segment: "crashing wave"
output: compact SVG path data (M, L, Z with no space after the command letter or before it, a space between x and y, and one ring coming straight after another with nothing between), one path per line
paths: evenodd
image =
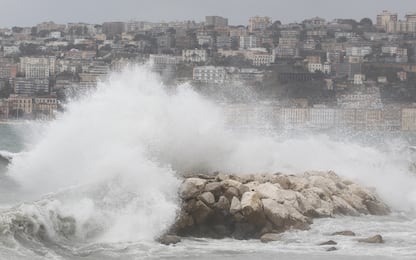
M1 151L0 149L0 163L2 162L8 164L12 161L16 154L14 153L13 153L6 151Z

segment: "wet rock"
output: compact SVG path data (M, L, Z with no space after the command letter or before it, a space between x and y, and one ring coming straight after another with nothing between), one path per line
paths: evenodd
M373 215L377 215L381 216L386 215L390 213L390 209L383 203L379 201L373 200L368 200L364 201L364 203L367 207L368 211Z
M230 175L222 173L218 173L216 176L215 180L219 182L230 179Z
M214 196L218 198L222 193L222 187L221 183L217 182L210 182L205 185L205 191L207 192L211 192Z
M239 238L259 238L265 234L282 232L291 229L308 229L314 217L331 217L335 214L350 215L367 214L384 215L389 213L388 207L381 201L373 190L369 190L336 176L333 172L307 172L301 175L265 174L255 174L244 176L217 173L215 179L211 177L197 178L195 174L185 180L181 186L179 193L182 199L182 207L175 225L170 230L182 235L206 236L216 238L231 236ZM353 235L346 231L335 232L334 235Z
M215 208L223 210L228 212L228 211L230 208L230 202L225 196L221 196L218 201L218 202L214 204Z
M338 189L335 183L332 179L326 178L322 176L318 175L309 175L308 178L310 185L321 189L324 191L326 195L330 195L336 193Z
M297 191L301 191L309 187L309 183L307 179L297 176L289 176L287 177L289 186L288 187L292 190Z
M332 196L334 211L335 214L340 214L354 216L358 216L359 214L354 208L343 199L337 196Z
M260 195L256 192L247 192L243 194L241 201L241 207L244 215L248 216L254 213L257 213L262 211L263 207L262 203L260 199Z
M354 236L356 235L353 231L347 230L343 231L340 231L332 233L333 236L337 235L344 236Z
M280 204L274 200L270 199L263 199L262 201L264 209L265 214L268 220L272 222L277 228L281 228L284 227L285 223L289 216L289 213L287 209L284 205Z
M339 250L335 247L331 247L326 250L328 252L335 251Z
M260 237L260 241L264 243L272 242L274 241L278 241L280 240L282 236L281 234L273 233L267 233L265 234Z
M227 188L227 189L224 194L228 199L232 199L234 197L239 197L239 190L235 187L231 187Z
M194 225L194 221L191 215L184 211L181 211L176 220L175 224L173 228L175 230L180 230L185 229Z
M384 243L384 241L381 235L375 235L375 236L367 238L357 240L359 241L357 242L366 243Z
M180 188L180 192L179 193L181 198L185 200L191 199L191 198L195 197L202 192L207 182L206 180L198 178L187 178L182 184Z
M241 208L241 204L238 198L237 197L233 197L231 202L230 209L229 208L230 213L234 215L235 214L241 211L242 207Z
M289 179L288 176L283 175L279 175L274 178L274 179L281 187L281 188L285 189L289 189L291 184Z
M230 189L232 187L236 189L237 189L238 193L237 196L240 196L246 192L250 191L249 190L249 188L245 185L238 181L232 179L228 179L221 182L222 186L226 189Z
M260 226L265 225L266 221L263 210L263 205L260 196L257 192L247 192L243 194L241 201L242 212L248 222L255 225L256 226Z
M279 187L271 183L263 183L254 188L260 195L262 199L273 199L277 201L279 198Z
M202 193L202 194L198 196L198 199L205 203L206 205L210 206L214 205L215 201L215 199L214 195L210 192L206 192Z
M164 235L157 240L157 241L162 244L167 245L176 244L180 242L181 242L181 238L177 236L173 235Z
M194 220L196 223L197 224L201 224L205 222L205 221L212 212L212 209L206 205L206 204L201 201L198 200L195 205L195 210L194 210L192 215Z
M336 242L332 240L328 240L330 241L323 242L319 244L320 246L327 245L337 245L337 242Z

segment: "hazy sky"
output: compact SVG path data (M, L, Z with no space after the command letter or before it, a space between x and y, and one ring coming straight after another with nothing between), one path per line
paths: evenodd
M303 19L318 16L328 19L339 18L351 18L358 19L369 16L374 21L378 12L386 9L397 12L402 17L409 12L416 12L416 0L280 0L151 0L147 1L141 0L0 0L0 27L9 27L14 25L23 26L35 25L40 22L52 20L59 23L76 22L102 23L104 21L146 20L151 21L191 20L200 21L204 20L205 15L218 15L228 17L231 24L247 24L248 16L261 15L271 16L275 20L286 22L302 21Z

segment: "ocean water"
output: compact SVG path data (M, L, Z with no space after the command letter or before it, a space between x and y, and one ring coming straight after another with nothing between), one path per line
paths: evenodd
M144 67L133 66L101 83L96 91L68 104L65 112L52 122L27 122L0 125L0 153L9 153L14 159L9 166L0 165L0 259L284 259L416 259L416 178L413 166L415 155L412 138L407 136L371 134L371 138L317 133L282 133L267 126L267 122L246 123L242 132L227 123L227 106L217 104L194 91L190 85L184 84L174 89L165 87L160 79ZM380 196L392 209L392 215L381 217L369 216L316 219L309 231L290 231L285 233L280 241L264 244L256 240L240 241L229 239L219 240L187 238L175 246L164 246L154 242L174 221L179 205L177 191L182 173L219 171L241 173L278 172L301 173L308 170L331 170L362 185L376 189ZM356 239L381 234L387 242L379 245L359 244ZM338 251L326 252L327 247L317 245L331 239L338 241ZM351 230L357 233L357 237L334 237L329 234L341 230Z

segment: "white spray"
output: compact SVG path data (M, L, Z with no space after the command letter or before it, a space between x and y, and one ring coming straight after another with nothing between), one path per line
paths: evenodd
M176 176L176 172L195 171L219 171L248 173L261 172L281 172L297 173L309 170L333 170L344 177L348 177L364 185L376 187L383 198L396 210L412 210L416 208L416 181L408 171L408 158L392 153L388 153L354 144L333 141L323 135L296 139L277 140L271 137L255 135L244 136L238 135L227 129L221 108L195 92L187 85L179 86L175 91L168 91L159 78L143 67L129 67L120 74L113 74L107 82L100 83L97 91L79 101L69 104L66 112L48 126L40 139L31 150L14 158L9 173L21 186L22 190L29 191L37 196L70 188L82 190L77 196L63 196L64 205L59 206L61 211L77 219L78 235L85 237L91 236L85 229L95 221L101 222L100 241L121 241L154 238L161 233L173 222L178 206L177 190L180 183Z

